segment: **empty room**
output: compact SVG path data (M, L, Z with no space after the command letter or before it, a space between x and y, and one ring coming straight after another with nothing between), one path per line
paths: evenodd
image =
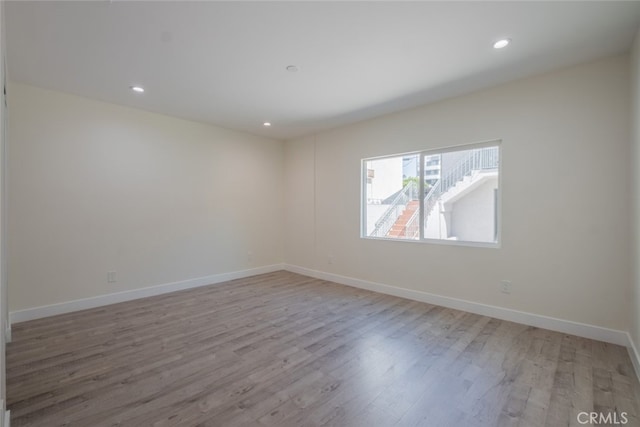
M0 426L113 426L446 427L640 425L640 1L370 1L5 1L0 1L0 79L4 86L0 111Z

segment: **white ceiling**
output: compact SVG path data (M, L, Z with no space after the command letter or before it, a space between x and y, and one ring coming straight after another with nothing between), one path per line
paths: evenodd
M7 57L10 80L277 138L286 139L397 111L526 76L627 51L640 24L640 1L572 2L328 2L230 2L20 1L6 3ZM512 38L512 44L503 50L492 49L492 42L504 37ZM128 90L133 83L143 85L147 91L139 96ZM289 64L299 66L297 74L284 70ZM262 126L264 120L274 123L269 129Z

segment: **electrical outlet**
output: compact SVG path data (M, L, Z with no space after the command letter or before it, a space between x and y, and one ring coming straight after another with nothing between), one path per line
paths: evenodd
M508 280L501 280L500 283L500 292L506 294L510 294L512 289L512 282Z
M115 271L110 271L108 272L107 273L107 282L109 283L113 283L117 282L117 278L116 273Z

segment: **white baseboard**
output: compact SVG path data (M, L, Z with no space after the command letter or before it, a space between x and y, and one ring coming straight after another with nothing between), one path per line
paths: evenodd
M10 427L10 411L6 410L5 409L5 403L3 399L0 399L0 426L5 427Z
M459 299L413 290L388 285L306 268L288 264L284 264L285 270L316 278L363 289L446 307L527 325L624 346L628 346L629 342L628 334L623 331L610 329L597 326L525 312Z
M244 270L218 274L175 282L115 293L50 305L31 308L10 312L10 324L52 316L126 301L182 290L204 286L241 278L283 270L284 264L275 264Z
M640 381L640 354L630 334L627 333L628 342L627 347L629 355L634 367L636 375Z

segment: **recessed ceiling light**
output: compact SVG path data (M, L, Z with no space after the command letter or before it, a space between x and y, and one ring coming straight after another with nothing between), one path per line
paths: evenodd
M144 92L144 88L140 86L130 86L130 89L135 92L138 93L142 93Z
M286 67L286 70L290 72L295 72L299 71L299 68L297 66L293 65L290 65Z
M268 127L272 126L271 125L271 123L269 122L265 122L264 121L263 126Z
M507 46L511 41L510 39L503 39L496 41L493 46L496 49L501 49Z

